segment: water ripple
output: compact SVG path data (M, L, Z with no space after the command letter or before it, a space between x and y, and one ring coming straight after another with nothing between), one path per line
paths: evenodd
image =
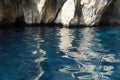
M57 28L43 27L27 27L19 29L15 28L10 30L0 30L0 72L1 70L0 76L0 80L118 80L120 79L119 74L120 76L120 44L119 46L120 40L119 41L120 36L120 30L119 26L118 29L112 28L103 28L96 27L74 28L61 28L55 27Z

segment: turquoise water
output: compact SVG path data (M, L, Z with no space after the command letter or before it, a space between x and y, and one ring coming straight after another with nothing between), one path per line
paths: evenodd
M103 27L93 27L77 28L73 28L45 27L25 27L0 29L0 80L120 80L120 27L109 27L105 26Z

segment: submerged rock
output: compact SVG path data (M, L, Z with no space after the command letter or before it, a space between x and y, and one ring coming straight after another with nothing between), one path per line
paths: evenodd
M17 19L22 17L23 18L19 20L21 20L28 24L32 24L49 23L60 23L67 26L72 25L85 25L89 26L98 25L102 20L102 22L115 23L119 23L120 25L120 4L119 6L120 2L119 0L83 0L0 0L0 24L3 23L14 23L18 20Z

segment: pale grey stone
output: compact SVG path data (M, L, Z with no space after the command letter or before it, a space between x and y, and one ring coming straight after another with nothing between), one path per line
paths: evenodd
M85 25L90 26L97 25L101 22L110 23L116 23L120 24L120 1L118 0L82 0L0 0L0 21L8 23L15 23L16 22L18 18L22 17L24 19L20 19L26 23L29 24L52 23L60 23L67 26L72 25Z

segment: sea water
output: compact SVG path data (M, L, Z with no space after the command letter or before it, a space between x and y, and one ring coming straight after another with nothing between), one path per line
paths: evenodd
M114 26L108 27L109 26L91 27L71 28L49 27L45 27L47 26L39 27L32 27L26 26L28 27L12 27L0 29L0 80L120 80L120 27L118 26Z

